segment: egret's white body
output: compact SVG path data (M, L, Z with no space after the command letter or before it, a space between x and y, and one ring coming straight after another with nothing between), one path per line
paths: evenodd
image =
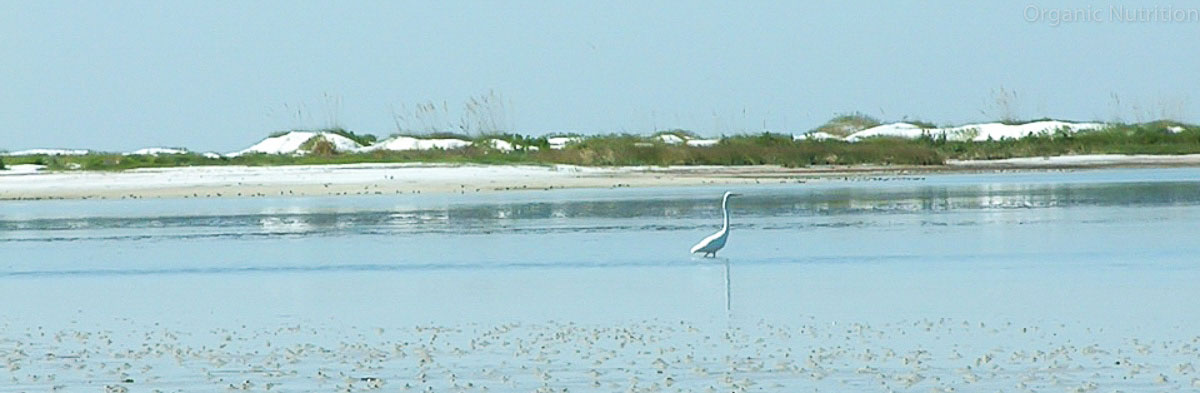
M705 238L691 248L691 253L703 252L705 257L715 257L717 252L723 248L727 241L729 233L729 215L727 205L729 197L739 195L727 191L722 198L723 226L719 231Z

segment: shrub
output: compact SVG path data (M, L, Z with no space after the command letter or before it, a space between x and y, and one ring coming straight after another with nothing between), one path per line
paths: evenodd
M336 153L334 145L324 137L319 136L314 138L316 140L308 149L311 153L315 155L328 157Z
M691 131L682 129L673 129L671 130L659 131L652 134L650 138L656 138L663 135L672 135L680 138L685 140L692 139L700 139L699 135Z
M321 131L336 134L350 139L363 146L368 146L373 144L377 141L377 137L372 134L358 134L348 130L338 127L340 128L332 128L320 130Z
M860 112L855 112L847 114L842 114L835 117L824 124L810 131L810 132L822 132L841 137L848 136L856 132L880 125L880 121L875 118Z

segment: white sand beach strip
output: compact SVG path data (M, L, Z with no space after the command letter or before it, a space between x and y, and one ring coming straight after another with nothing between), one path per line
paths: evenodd
M947 160L946 165L953 168L1042 168L1065 167L1094 167L1117 166L1187 166L1200 165L1200 154L1178 155L1127 155L1106 154L1102 155L1084 155L1016 158L995 160Z
M634 168L591 168L561 165L547 166L449 165L429 164L350 164L340 165L273 166L269 167L223 166L141 169L117 172L81 171L55 172L35 172L22 168L22 176L0 176L0 199L109 199L136 198L245 197L396 194L434 192L449 193L487 192L530 189L593 188L749 182L755 179L729 176L712 171L688 172L677 175Z
M81 199L249 197L371 195L417 193L473 193L534 189L688 186L723 184L764 184L913 175L927 173L990 170L1080 169L1110 167L1200 166L1200 154L1188 155L1090 155L1019 158L1000 160L950 160L938 166L852 165L788 168L777 166L584 167L565 165L528 165L400 164L297 165L293 166L218 166L138 169L116 172L88 171L47 171L44 167L15 165L8 170L0 171L0 200L27 199Z

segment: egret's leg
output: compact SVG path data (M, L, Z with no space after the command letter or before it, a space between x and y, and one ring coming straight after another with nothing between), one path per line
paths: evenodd
M731 312L731 288L730 265L728 259L725 259L725 303L727 315Z

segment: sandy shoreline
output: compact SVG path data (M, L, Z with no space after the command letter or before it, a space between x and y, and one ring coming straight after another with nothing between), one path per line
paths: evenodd
M564 166L507 166L408 164L355 164L345 165L254 167L229 166L141 169L118 172L48 172L32 174L0 176L0 199L94 199L256 197L405 194L418 193L474 193L537 189L546 190L562 188L594 188L697 185L719 181L728 183L753 182L753 178L730 176L723 170L702 171L678 176L669 171L587 168Z
M723 167L719 166L601 168L568 166L516 166L425 164L369 164L259 167L227 166L139 169L120 172L49 172L0 174L0 200L256 197L410 194L415 193L475 193L535 189L689 186L713 184L773 184L855 176L902 176L931 173L1018 170L1044 170L1139 166L1200 166L1200 155L1162 156L1092 155L1088 156L1042 157L979 161L951 161L941 166L825 166L801 168L770 166Z
M45 172L30 174L0 176L0 200L260 197L363 195L378 195L424 193L480 193L519 190L547 190L567 188L601 188L773 183L803 181L824 176L870 173L907 173L920 169L916 167L854 167L794 169L770 166L740 167L697 167L651 168L644 167L598 168L567 166L514 166L415 164L354 164L346 165L254 167L230 166L141 169L119 172Z

